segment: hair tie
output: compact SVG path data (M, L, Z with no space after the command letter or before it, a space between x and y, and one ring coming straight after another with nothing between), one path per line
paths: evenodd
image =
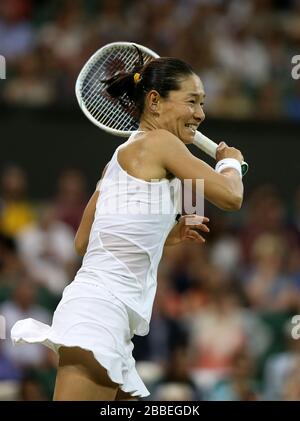
M134 83L137 84L141 81L141 77L140 73L136 72L134 75Z

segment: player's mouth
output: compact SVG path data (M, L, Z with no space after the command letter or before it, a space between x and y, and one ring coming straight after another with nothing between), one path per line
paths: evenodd
M189 128L188 129L191 133L191 134L195 136L197 128L198 128L198 124L187 123L186 125L185 123L185 127Z

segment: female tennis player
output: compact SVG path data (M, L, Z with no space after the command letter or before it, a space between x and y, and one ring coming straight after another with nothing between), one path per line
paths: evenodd
M203 109L205 93L200 79L186 63L174 58L158 58L145 65L135 66L132 72L117 74L106 81L107 95L115 101L119 101L126 107L125 97L136 104L140 122L139 129L123 144L117 148L106 168L98 185L85 210L75 240L75 246L78 252L84 256L82 264L73 282L65 288L62 299L55 311L51 327L32 319L28 319L17 322L12 329L12 338L15 343L43 343L59 354L59 364L53 400L127 400L145 396L149 393L138 374L132 354L133 345L131 341L133 335L147 335L156 288L157 269L164 249L182 241L204 242L203 238L194 228L208 232L208 219L189 215L189 225L185 224L188 216L181 217L176 225L176 216L180 209L180 196L181 180L192 179L193 190L197 188L197 179L204 179L204 194L207 200L223 210L238 210L241 206L243 195L243 187L241 179L241 163L243 159L241 152L222 143L217 150L217 165L215 170L190 153L186 145L192 143L197 128L205 117Z

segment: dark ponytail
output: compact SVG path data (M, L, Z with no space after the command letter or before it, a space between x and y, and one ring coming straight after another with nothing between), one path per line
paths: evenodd
M137 73L140 75L144 66L144 61L142 53L137 46L133 45L136 49L138 54L138 59L133 68L130 72L119 72L110 78L105 80L101 80L101 82L106 84L106 92L113 98L119 99L120 103L126 108L130 108L132 104L136 105L137 99L137 86L140 81L135 81L135 74Z
M139 55L138 59L131 72L120 72L109 79L101 81L106 84L106 91L111 97L119 100L123 107L131 112L134 107L136 116L139 119L143 112L145 100L147 93L152 90L156 90L163 98L167 98L170 92L180 88L180 82L187 76L195 74L191 66L179 59L169 57L165 57L154 59L145 65L143 59L142 52L135 46ZM138 76L137 80L134 75Z

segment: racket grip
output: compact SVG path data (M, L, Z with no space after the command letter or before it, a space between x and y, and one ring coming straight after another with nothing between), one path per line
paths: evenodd
M206 136L201 133L201 132L197 131L194 138L193 144L196 146L205 153L215 159L216 159L216 150L218 146L218 145ZM249 164L243 161L241 164L242 175L244 176L248 171L249 166L247 165Z

